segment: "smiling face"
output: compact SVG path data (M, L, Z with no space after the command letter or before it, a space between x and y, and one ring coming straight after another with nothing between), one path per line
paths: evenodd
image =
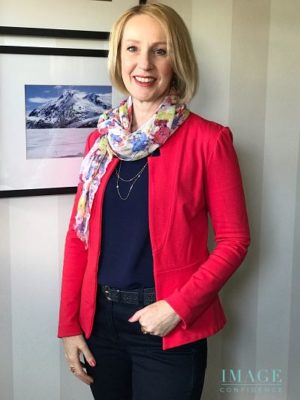
M130 18L127 22L124 28L121 45L121 69L122 77L125 87L132 97L134 102L148 103L154 107L158 107L169 90L173 74L170 58L167 51L167 39L166 34L160 23L153 18L145 14L141 14Z

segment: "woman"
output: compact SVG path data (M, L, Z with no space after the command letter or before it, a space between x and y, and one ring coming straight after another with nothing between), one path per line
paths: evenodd
M112 83L129 97L118 106L100 117L98 129L89 136L81 169L80 181L66 239L60 314L59 336L63 338L66 358L71 371L85 383L90 384L95 399L176 400L198 400L201 395L206 365L206 338L218 332L225 324L225 318L217 293L243 260L249 243L249 232L240 172L229 129L204 119L188 110L186 104L194 95L197 84L197 67L189 34L182 20L174 10L162 4L149 4L134 7L125 13L115 24L111 33L109 56L109 71ZM208 212L211 218L217 243L210 255L207 249ZM82 352L86 363L81 363L79 357Z

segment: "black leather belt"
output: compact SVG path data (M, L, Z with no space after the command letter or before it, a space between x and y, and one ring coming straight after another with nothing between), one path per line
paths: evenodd
M155 290L154 288L137 289L129 290L121 290L110 287L106 285L101 285L101 292L107 300L114 302L124 303L125 304L137 304L148 305L156 301Z

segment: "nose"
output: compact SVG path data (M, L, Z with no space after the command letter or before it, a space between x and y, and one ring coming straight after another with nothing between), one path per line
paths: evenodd
M153 67L151 53L148 51L143 51L145 52L141 52L139 58L138 62L138 66L143 70L148 71L146 70L151 70Z

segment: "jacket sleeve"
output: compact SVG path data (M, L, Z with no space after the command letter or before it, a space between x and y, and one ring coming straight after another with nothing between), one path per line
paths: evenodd
M201 315L215 298L225 283L239 266L245 257L250 241L249 229L244 194L238 160L232 142L232 134L228 128L222 128L218 135L216 142L206 161L206 175L205 192L207 207L211 220L215 237L215 247L207 259L196 271L183 286L172 293L166 300L178 314L181 318L183 328L188 327L197 318Z
M88 251L85 247L85 245L78 237L74 229L75 219L77 212L77 205L82 192L83 184L81 180L78 185L77 191L73 205L68 229L65 242L63 268L62 277L61 294L58 331L58 337L61 337L77 335L82 333L79 322L79 314L81 294L81 286L87 262ZM96 133L94 130L89 136L86 143L84 155L86 155L95 140Z

